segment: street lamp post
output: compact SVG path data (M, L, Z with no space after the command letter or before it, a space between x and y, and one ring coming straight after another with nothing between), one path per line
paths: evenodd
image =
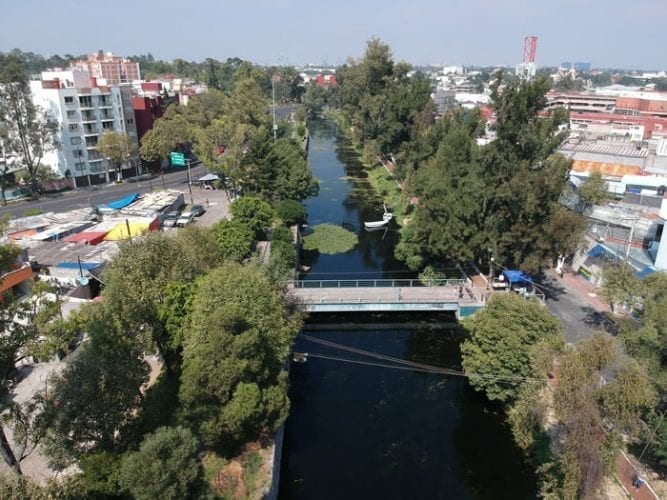
M493 253L493 249L489 248L488 247L489 259L489 281L492 282L494 275L493 264L494 260Z

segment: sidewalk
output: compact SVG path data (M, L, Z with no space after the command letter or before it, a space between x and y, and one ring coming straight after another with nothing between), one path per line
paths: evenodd
M566 288L575 295L583 302L587 303L597 311L600 312L611 312L610 307L600 296L599 298L597 287L575 272L571 270L567 270L560 279Z

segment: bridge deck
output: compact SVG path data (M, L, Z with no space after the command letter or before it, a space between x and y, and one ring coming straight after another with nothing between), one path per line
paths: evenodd
M372 311L454 311L458 313L461 307L469 307L478 308L484 306L484 299L486 290L468 286L447 286L369 287L358 286L352 287L321 287L313 286L305 287L292 283L289 287L289 292L302 306L306 311L315 312Z

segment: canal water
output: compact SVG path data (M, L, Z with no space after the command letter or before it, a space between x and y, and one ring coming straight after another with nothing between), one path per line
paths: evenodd
M285 430L280 483L280 499L507 499L527 499L536 497L535 477L513 441L501 410L471 389L465 379L384 366L386 362L315 343L300 335L294 350L312 354L306 363L292 365L290 395L292 406ZM393 258L393 249L398 237L395 225L387 231L368 232L363 229L363 220L379 220L382 214L382 201L369 186L355 154L330 121L314 121L309 128L311 135L309 161L315 175L320 181L320 194L306 203L309 224L333 223L341 225L359 234L359 245L345 254L325 255L307 251L302 257L302 264L311 267L302 279L411 277L409 271ZM330 342L400 358L450 368L460 368L459 337L456 327L405 327L377 314L334 318L340 325L303 333ZM351 329L341 325L350 322L364 325ZM411 325L428 318L412 317ZM368 327L374 323L383 323L382 329Z

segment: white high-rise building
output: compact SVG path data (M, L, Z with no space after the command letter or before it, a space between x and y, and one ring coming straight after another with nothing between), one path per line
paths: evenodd
M49 112L50 118L58 124L57 140L58 147L44 156L42 163L49 166L60 176L73 178L77 187L103 183L116 180L110 162L95 148L100 136L106 131L126 132L138 145L135 118L131 103L131 87L97 86L95 80L91 80L87 71L78 69L72 69L65 71L49 71L42 73L42 79L30 81L33 102ZM122 168L133 170L122 176L135 175L139 162L137 158Z

